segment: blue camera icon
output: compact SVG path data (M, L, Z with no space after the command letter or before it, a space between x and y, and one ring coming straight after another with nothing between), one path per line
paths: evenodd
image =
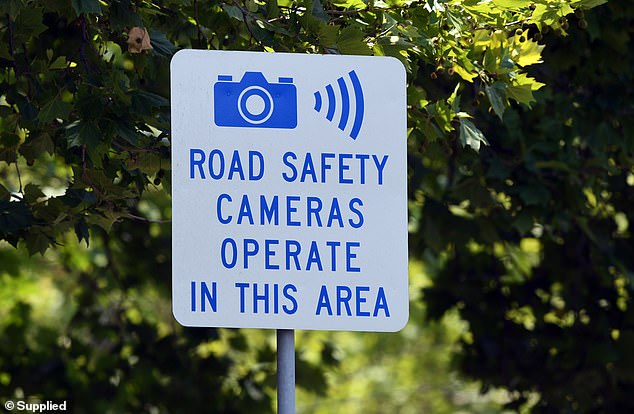
M297 91L292 78L284 77L278 78L279 83L269 83L261 72L245 72L240 82L234 82L231 75L219 75L218 80L214 85L214 121L217 126L226 127L275 128L294 129L297 125Z

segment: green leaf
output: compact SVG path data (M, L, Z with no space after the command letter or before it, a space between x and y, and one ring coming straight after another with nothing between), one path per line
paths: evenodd
M407 51L414 48L416 45L399 36L383 36L385 37L380 37L374 46L374 51L377 56L390 56L399 59L403 64L408 72L411 72L411 64L408 53Z
M1 184L0 185L0 201L6 201L8 202L10 200L11 196L10 192Z
M68 65L68 63L65 56L60 56L55 59L55 61L51 62L49 66L49 69L54 70L65 69Z
M137 168L148 175L153 174L157 171L162 168L164 163L162 159L158 154L150 152L146 152L138 154L134 161L130 161L128 167L131 169Z
M32 183L30 183L25 186L24 191L24 199L29 203L35 203L39 199L47 196L41 191L40 187Z
M48 123L58 118L65 120L68 116L72 108L72 104L64 102L57 95L47 104L41 109L37 117L38 121L42 124Z
M266 2L266 6L267 16L270 18L275 18L279 16L280 11L276 0L272 1L268 1Z
M19 144L20 140L20 136L18 134L7 132L0 134L0 145L7 148L10 147L15 147Z
M152 108L156 108L165 107L169 106L169 100L159 95L149 92L142 90L137 90L130 93L132 97L131 105L131 109L135 112L146 115L151 115L152 111Z
M4 200L0 200L0 237L3 237L7 235L14 234L27 228L31 225L33 218L32 214L27 204L22 201L16 202L12 202Z
M530 109L530 104L535 101L533 95L533 91L539 90L544 84L534 79L523 73L524 74L519 74L507 88L508 97L513 99L522 104L527 105Z
M525 8L529 7L533 0L493 0L493 4L497 7L503 9L511 10L511 9L515 10L516 9Z
M225 12L231 17L237 20L242 21L243 21L244 17L242 12L240 8L236 6L231 5L223 4L222 7Z
M468 146L475 150L475 151L479 151L481 144L488 145L489 144L484 135L468 118L460 118L459 138L463 147Z
M124 30L128 30L132 27L138 26L139 27L143 27L144 25L139 14L137 13L131 13L129 8L130 4L130 0L120 1L112 1L108 2L109 6L108 11L110 25L111 25L113 32L120 32Z
M43 7L24 7L20 12L16 19L15 24L19 27L20 31L27 31L31 32L30 35L35 36L39 35L42 32L47 29L47 26L42 23L43 15Z
M425 3L424 8L431 13L432 12L437 13L441 13L445 12L446 8L445 4L444 6L445 1L441 0L426 0Z
M311 14L317 19L321 21L326 23L330 21L329 17L324 10L323 6L320 0L313 0L312 5Z
M0 42L0 58L3 58L7 60L13 60L13 59L10 52L9 51L9 47L8 42Z
M121 120L117 120L115 123L115 130L118 135L133 146L138 146L139 142L140 135L133 126Z
M36 37L48 28L42 23L43 17L43 8L39 7L23 7L16 19L15 24L19 29L19 34L27 34L27 37ZM19 41L24 41L21 39L15 39Z
M542 62L541 57L541 53L545 46L544 45L540 45L535 41L527 40L519 44L519 48L515 48L512 53L512 58L514 58L518 65L523 67L531 65Z
M83 13L88 14L92 13L96 14L101 15L101 8L98 0L72 0L71 3L73 8L79 17Z
M93 151L98 145L100 141L100 136L97 126L89 122L81 121L77 121L66 127L66 137L69 147L79 147L86 145L88 151Z
M30 256L32 256L39 252L43 256L46 251L51 244L51 239L39 230L34 232L29 232L25 237L26 246Z
M337 6L342 7L348 9L364 9L367 7L365 3L361 0L335 0L328 2Z
M25 0L3 0L0 4L0 13L7 14L13 18L15 18L20 11L25 5Z
M513 99L519 103L521 103L530 107L530 104L535 101L532 90L530 85L512 85L507 87L507 91L509 98Z
M17 161L17 147L20 141L20 138L17 134L8 132L0 132L0 160L10 164Z
M87 223L90 224L99 226L107 232L111 231L113 224L120 220L123 214L115 212L111 210L106 210L106 211L89 215L86 219Z
M319 41L321 46L328 48L336 48L337 40L339 32L339 28L338 26L322 24L319 28Z
M458 94L461 84L459 83L455 86L454 90L447 100L447 102L451 107L451 108L454 113L458 113L460 110L460 101L461 97Z
M507 105L506 90L506 85L500 82L496 82L491 85L487 85L485 88L488 97L493 109L496 114L502 121L503 115Z
M246 21L246 23L254 37L256 39L262 44L270 47L274 46L274 41L272 32L260 21L249 17Z
M418 124L418 126L425 137L431 142L433 142L442 139L445 135L443 131L433 122L425 117L422 122Z
M590 9L588 8L593 8L600 5L604 4L608 2L608 0L581 0L578 4L579 7L585 8Z
M151 44L154 52L161 56L170 58L177 50L176 46L169 41L164 33L153 29L150 33Z
M46 152L53 156L54 152L54 144L49 134L45 132L37 135L30 135L26 140L19 148L19 151L29 162L36 159Z
M477 72L470 72L466 70L466 69L459 65L455 64L453 67L454 72L458 74L461 78L467 81L472 83L474 78L478 76Z
M550 198L550 193L541 185L526 185L520 186L518 188L520 198L528 205L543 205L547 203Z
M396 36L392 35L393 36L384 36L378 38L378 42L383 46L391 46L398 50L406 50L411 48L416 45L400 36Z
M512 224L521 234L525 234L529 232L534 226L534 221L532 217L528 214L524 213L520 213L515 219Z
M352 26L348 26L341 31L337 41L337 47L340 53L344 54L361 55L371 55L372 53L365 40L363 32L359 29Z
M87 247L89 247L89 234L88 227L85 220L81 219L74 224L74 228L79 244L83 240L87 241L86 242Z
M0 161L7 162L5 163L9 164L17 162L17 153L14 147L8 148L4 148L0 147Z
M456 114L448 104L442 101L437 101L436 103L427 105L425 109L431 116L433 116L438 126L447 132L453 131L454 129L452 122Z
M68 188L63 196L58 197L58 199L68 206L72 208L77 208L84 209L94 205L97 203L95 192L83 189L72 188Z
M549 7L545 4L537 4L528 23L533 23L537 24L540 28L545 25L549 26L555 23L559 18L558 9L553 7Z
M462 30L464 25L463 21L462 20L458 14L451 11L448 11L446 15L447 15L448 21L454 28L458 30Z
M252 13L256 13L258 11L259 7L257 3L253 0L246 0L245 3L247 10Z
M427 99L427 93L422 87L418 87L413 85L407 88L407 104L416 107L420 109L424 108L429 102Z

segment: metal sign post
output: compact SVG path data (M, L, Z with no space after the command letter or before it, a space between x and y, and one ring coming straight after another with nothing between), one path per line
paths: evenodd
M285 330L279 329L277 332L277 378L278 392L277 396L278 408L278 414L295 414L295 351L294 330Z

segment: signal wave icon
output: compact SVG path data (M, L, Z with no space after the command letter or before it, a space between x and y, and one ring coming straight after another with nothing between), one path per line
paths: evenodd
M353 116L352 125L349 134L351 138L356 140L362 126L364 115L364 97L362 87L356 72L353 70L348 73L350 83L354 93L354 115L351 114L351 100L348 86L345 78L340 76L337 80L337 84L338 94L335 93L335 89L331 83L325 86L327 105L323 105L322 93L319 91L314 92L315 103L314 108L318 113L322 112L322 108L326 110L325 118L332 123L336 113L339 112L338 128L345 133L348 122ZM338 111L338 98L340 98L341 106L340 110Z

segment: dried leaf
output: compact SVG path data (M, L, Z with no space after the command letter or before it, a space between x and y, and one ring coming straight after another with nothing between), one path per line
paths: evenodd
M128 36L128 51L131 53L140 53L146 50L153 49L148 31L146 29L138 27L134 27L129 30Z

